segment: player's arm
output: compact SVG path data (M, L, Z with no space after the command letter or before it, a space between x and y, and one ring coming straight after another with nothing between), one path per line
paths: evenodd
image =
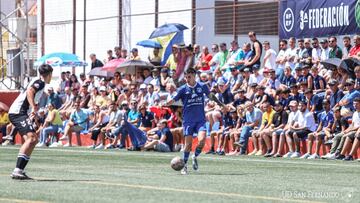
M34 113L36 110L35 97L36 91L33 87L29 87L31 88L27 89L26 93L27 97L27 99L32 110L31 114L36 114Z

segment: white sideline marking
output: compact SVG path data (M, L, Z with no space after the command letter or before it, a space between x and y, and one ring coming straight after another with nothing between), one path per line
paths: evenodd
M280 158L276 160L270 159L263 160L259 159L244 159L247 156L243 156L244 158L234 158L223 157L219 158L215 157L201 156L200 154L200 159L204 159L222 161L236 161L255 162L270 163L274 163L302 165L324 166L349 167L359 168L360 166L360 165L356 164L357 163L351 164L337 164L325 163L322 161L321 163L307 162L303 162L289 161L289 159L286 159ZM101 150L103 151L97 150L99 151L88 149L90 150L71 150L71 148L37 148L34 150L39 151L55 151L69 153L81 153L101 155L121 155L122 153L126 153L126 156L137 156L166 157L172 157L177 153L168 153L170 154L159 153L154 156L154 153L149 154L141 153L129 153L125 151L110 151L112 150L107 151ZM0 147L0 149L7 149L18 150L18 148L12 147ZM330 159L329 162L331 162Z
M266 196L248 195L233 193L216 192L208 191L196 190L182 189L167 187L162 187L146 185L128 184L122 183L100 182L84 182L82 183L89 184L115 186L120 186L124 187L141 189L150 190L167 191L176 192L180 192L198 194L217 196L222 196L236 198L244 198L248 199L267 200L275 201L292 202L298 202L302 203L306 202L321 203L317 201L305 200L291 199L281 198Z
M0 196L0 202L11 202L26 203L47 203L43 201L38 201L26 200L22 199L6 198L1 198Z

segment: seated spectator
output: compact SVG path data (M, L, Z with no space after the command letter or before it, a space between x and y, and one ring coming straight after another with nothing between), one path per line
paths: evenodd
M47 116L40 132L40 136L39 143L35 146L38 147L43 147L47 145L47 143L46 142L49 134L52 133L56 136L57 132L58 134L58 129L62 126L62 122L59 111L57 110L55 106L55 102L48 104L48 111Z
M100 93L99 97L96 98L96 105L99 105L101 109L102 108L106 108L109 104L111 100L108 96L107 93L107 88L105 86L101 86L99 89Z
M334 122L331 128L324 128L323 130L325 134L324 143L325 144L330 144L330 146L333 142L334 137L338 134L346 130L349 126L347 119L341 116L339 107L336 107L334 111ZM335 148L331 150L327 154L322 156L321 158L323 159L327 159L331 157L335 152L336 148ZM342 137L338 137L336 138L340 138ZM335 156L332 157L335 158Z
M265 157L271 157L275 155L278 150L278 148L277 150L279 138L283 132L283 130L288 120L288 115L286 111L284 111L283 105L279 102L277 101L274 106L275 112L272 119L272 122L269 121L270 125L267 129L263 130L261 135L264 141L266 146L267 152L264 156Z
M339 102L340 102L344 95L343 91L338 88L338 84L337 80L331 79L328 84L330 89L330 96L329 101L330 99L330 104L331 108L338 107L339 107Z
M88 115L84 110L80 108L80 100L76 100L78 101L75 101L74 106L75 110L71 113L70 118L70 119L67 123L64 130L64 134L60 140L68 140L68 143L63 146L66 147L71 147L72 145L72 134L74 131L77 135L77 142L79 146L81 146L80 133L82 131L86 129L88 120Z
M62 101L60 97L57 93L55 93L53 88L51 87L49 87L48 90L48 95L50 96L48 96L46 104L49 105L47 104L53 103L55 104L55 108L58 109L62 106Z
M246 122L241 131L239 142L234 143L235 145L240 147L240 154L245 154L248 146L248 140L251 135L251 134L254 129L258 129L260 127L261 123L260 121L262 117L262 113L261 110L255 107L254 106L250 101L249 101L245 103L245 105L247 110L246 115Z
M4 109L0 108L0 130L2 131L0 131L2 135L2 137L5 137L7 135L6 132L6 128L7 126L10 122L8 116L8 114Z
M334 139L334 143L333 143L331 152L333 152L335 147L336 149L335 154L337 154L338 155L334 158L340 160L346 160L348 161L353 160L354 151L358 150L351 150L351 145L358 136L360 127L360 97L358 97L354 99L354 106L356 111L353 113L351 125L344 131L336 136ZM350 151L353 152L346 157L345 158L345 154ZM332 155L329 159L333 159ZM358 145L358 141L355 146ZM339 142L340 139L340 144Z
M290 65L287 63L285 66L284 72L284 76L282 78L280 87L283 88L289 88L291 84L295 84L296 83L296 79L292 76L291 71Z
M311 74L313 78L313 82L314 92L315 94L321 92L325 91L326 86L326 82L324 78L322 76L318 75L318 69L316 66L311 68Z
M273 119L275 112L269 102L264 102L262 107L263 109L262 119L260 128L258 129L254 129L254 131L252 133L252 139L254 147L254 151L247 155L252 155L259 156L263 154L262 148L263 150L263 144L262 135L264 134L268 134L269 130L271 130L271 127ZM271 149L266 152L268 154L270 154L272 150L273 149Z
M147 105L143 104L138 107L139 114L139 118L138 118L140 123L139 125L139 129L146 132L155 127L154 117L153 113L146 110L146 106Z
M156 102L155 101L160 99L160 97L158 93L154 91L154 86L152 84L148 84L147 87L147 93L144 98L144 102L150 106L154 106Z
M154 135L150 135L148 136L148 140L144 147L142 148L145 150L154 149L155 151L162 152L172 152L173 150L173 136L169 128L168 129L167 120L162 119L158 124L158 127L150 131L149 132L149 133L154 132Z
M354 89L355 81L352 79L348 79L346 82L346 87L348 91L348 93L344 95L344 97L340 100L338 104L333 107L341 106L341 116L346 117L351 117L354 109L353 101L356 97L360 97L360 93L358 90Z
M91 121L91 122L95 124L88 130L91 134L91 139L93 140L93 144L88 147L94 149L97 147L97 143L98 137L101 132L101 129L105 127L108 124L109 120L109 116L108 116L106 111L102 111L99 105L95 105L94 108L94 114Z
M89 104L88 106L91 97L90 93L88 91L88 86L86 83L82 85L80 91L80 95L82 99L80 105L81 109L82 108L88 109L89 108Z
M294 119L295 122L288 128L290 129L285 132L287 143L289 148L289 152L282 157L287 158L296 158L300 157L300 140L304 139L308 136L307 135L315 131L316 129L316 125L314 117L312 112L310 112L307 108L307 104L304 100L300 102L300 107L299 111ZM293 143L295 143L295 149L294 151Z
M325 135L326 135L324 129L329 129L332 125L333 127L334 119L334 115L330 108L330 102L327 100L323 100L322 104L323 104L324 111L319 114L319 124L316 131L308 135L307 148L307 152L302 156L299 158L306 159L316 159L320 158L319 154L320 150L320 146L322 145ZM316 147L315 152L316 153L312 154L312 148L314 140L316 140Z
M116 128L119 122L119 119L122 119L118 116L123 115L119 111L115 102L111 102L113 103L110 103L109 107L106 113L109 117L108 122L102 129L101 127L100 140L100 145L99 145L94 149L103 149L105 145L105 138L113 139L114 137L114 135L112 133ZM112 144L110 140L110 143L104 148L109 149L115 148L114 147L113 142Z

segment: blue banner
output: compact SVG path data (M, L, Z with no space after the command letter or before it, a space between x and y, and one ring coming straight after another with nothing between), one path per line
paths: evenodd
M307 37L323 37L333 35L346 35L358 33L360 32L360 0L285 0L280 2L279 25L279 34L280 38L285 39L292 37L300 38Z

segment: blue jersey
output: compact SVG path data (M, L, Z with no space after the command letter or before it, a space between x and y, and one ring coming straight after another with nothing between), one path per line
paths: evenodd
M198 122L202 122L206 121L204 107L205 109L204 99L205 101L205 95L207 96L210 92L208 87L204 84L196 83L195 87L191 87L187 84L184 85L179 88L176 94L173 98L176 101L181 99L181 100L183 104L183 122L186 123Z

